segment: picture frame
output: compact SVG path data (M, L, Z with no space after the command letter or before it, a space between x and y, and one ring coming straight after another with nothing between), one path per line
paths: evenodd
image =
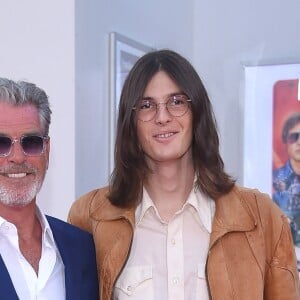
M155 49L116 32L111 32L109 35L109 46L110 76L109 80L110 88L110 128L109 141L110 145L109 158L109 175L112 173L114 165L114 152L116 132L116 125L117 121L118 107L120 99L121 91L125 80L129 72L137 60L142 56L148 52L149 52Z
M289 151L289 144L283 140L283 132L288 120L300 112L300 63L287 64L244 66L244 119L243 142L243 185L247 187L259 189L262 192L267 193L288 217L295 246L295 250L298 262L298 269L300 273L300 189L295 190L295 187L300 187L294 178L299 179L297 173L286 172L291 153Z
M257 188L261 191L271 195L272 191L272 149L273 119L272 115L273 111L272 104L273 88L275 83L280 80L289 79L300 79L300 62L293 64L263 65L244 65L244 114L243 147L243 185L248 187Z

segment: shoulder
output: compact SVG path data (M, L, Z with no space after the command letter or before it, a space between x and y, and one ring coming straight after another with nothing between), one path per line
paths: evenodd
M272 200L268 194L260 192L259 190L242 187L235 185L231 191L220 198L215 200L216 204L216 217L217 217L223 220L224 224L252 224L252 226L257 226L257 224L261 224L261 220L270 220L270 218L281 219L280 216L283 214L278 207Z
M79 228L62 220L59 219L52 216L46 215L46 217L53 233L55 235L59 232L61 233L65 236L75 237L76 239L81 238L91 239L91 235L86 231Z
M242 200L249 202L257 201L258 200L260 201L265 200L269 202L271 202L271 200L270 196L266 193L264 193L255 188L250 188L238 186L236 185L233 190L233 192L237 194Z
M280 231L282 226L286 222L286 218L284 214L278 206L272 199L268 194L260 192L258 189L253 189L242 187L236 187L235 191L239 196L242 202L248 206L255 217L256 221L260 223L264 228L271 226L273 229L276 228Z
M108 196L109 191L109 187L107 185L106 187L95 189L83 195L76 200L72 205L69 212L68 218L68 222L77 226L87 231L92 232L92 229L90 225L90 218L91 212L95 210L96 208L105 204L105 203L109 203Z
M265 193L262 192L257 189L256 189L237 186L234 188L234 192L240 197L241 201L245 202L253 208L260 210L261 209L267 209L267 210L271 209L271 210L275 209L276 211L280 212L279 208L278 210L277 210L277 206L271 198L269 194Z
M85 208L84 209L92 207L102 202L104 202L108 201L108 199L109 187L107 186L105 187L104 187L92 190L81 196L73 203L72 207L77 207L81 206L81 208Z

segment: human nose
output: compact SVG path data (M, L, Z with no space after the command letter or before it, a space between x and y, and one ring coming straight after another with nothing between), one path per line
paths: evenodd
M169 112L167 108L167 103L160 102L162 103L156 103L156 114L155 119L157 123L163 123L171 121L172 117L172 116Z
M9 155L8 154L8 159L10 162L21 163L25 160L25 155L22 147L21 144L18 139L15 139L12 141L11 148Z

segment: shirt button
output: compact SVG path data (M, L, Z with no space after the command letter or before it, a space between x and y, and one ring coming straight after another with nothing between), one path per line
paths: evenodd
M179 283L179 277L173 277L172 281L173 285L178 285Z
M171 240L171 244L174 245L176 244L176 240L174 238Z
M134 287L133 289L133 287L129 285L128 287L127 285L127 293L130 297L132 295Z

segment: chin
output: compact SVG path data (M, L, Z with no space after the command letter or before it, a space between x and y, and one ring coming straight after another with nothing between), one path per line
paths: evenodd
M29 188L16 191L5 189L4 188L0 189L0 202L5 205L11 207L18 208L22 208L28 205L35 199L37 194L39 190L39 186L38 184L34 184Z
M4 205L8 206L12 208L22 208L30 204L33 200L33 199L1 199L0 202Z

